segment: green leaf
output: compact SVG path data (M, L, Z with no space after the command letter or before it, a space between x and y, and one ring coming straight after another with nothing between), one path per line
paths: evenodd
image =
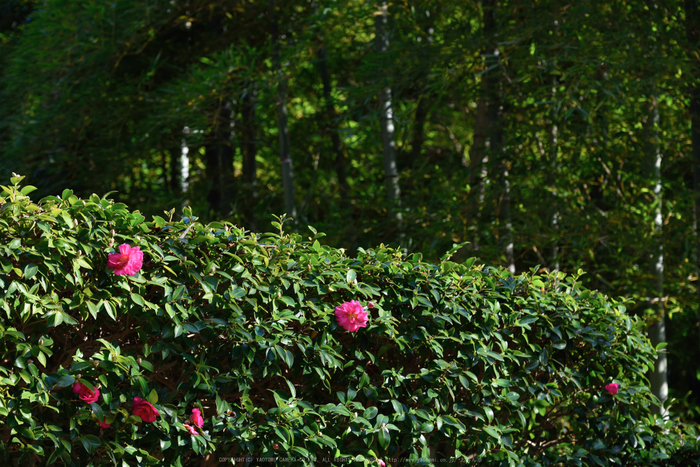
M109 316L111 317L113 321L117 322L116 314L111 304L107 301L102 301L100 302Z
M278 345L274 346L274 347L277 354L280 359L285 362L288 368L292 368L294 362L294 358L292 352L288 351L289 350L284 349Z
M245 289L239 287L235 287L231 292L230 294L231 298L236 300L239 299L243 298L247 293Z
M502 356L492 351L487 351L485 352L486 356L498 361L503 362L504 360Z
M90 301L86 301L83 303L85 303L88 309L88 311L93 318L93 319L97 319L97 315L99 310L99 306L94 303Z
M145 395L150 394L148 389L148 385L146 380L142 377L139 377L135 378L137 383L139 384L141 391L141 395Z
M379 443L382 448L385 449L389 446L391 439L391 437L388 429L384 428L380 428L377 434Z
M466 431L466 427L463 423L452 416L444 414L440 416L440 417L445 424L452 426L456 428L460 431L460 433Z
M94 414L100 421L104 421L104 414L102 409L98 403L91 403L90 405L92 410Z
M357 394L357 392L354 388L350 387L349 387L347 391L347 401L353 401L355 398Z
M290 433L288 429L286 427L277 425L273 427L273 429L282 442L287 443L291 442L290 441Z
M31 439L35 439L35 435L34 435L33 431L26 426L20 426L15 428L20 435L26 438Z
M27 444L26 447L31 450L37 455L43 457L44 455L44 450L42 446L38 445Z
M349 284L353 284L356 280L356 273L353 269L349 269L347 272L346 277L346 282Z
M65 387L72 386L75 381L75 380L74 376L70 375L62 375L58 380L55 385L55 386L60 387Z
M291 297L285 296L281 296L279 299L288 306L292 308L295 308L296 306L296 302Z
M77 258L73 261L81 267L87 269L92 269L92 266L83 258Z
M526 326L537 321L540 318L537 316L528 316L522 319L521 319L516 322L516 326Z
M516 392L510 391L512 392L508 392L505 397L510 400L513 401L515 401L519 399L520 396L521 395Z
M296 389L293 383L290 381L286 379L285 380L286 382L290 390L290 391L292 398L296 398Z
M135 303L140 306L144 306L145 302L144 299L140 295L135 293L131 293L131 300Z
M171 298L172 301L177 301L181 299L184 295L186 293L186 289L184 285L179 285L174 291Z
M311 456L308 450L299 446L295 446L289 451L294 454L295 454L299 457L305 459L309 459Z
M25 185L20 191L21 194L23 195L27 195L32 192L38 189L34 186L30 185Z
M30 279L34 277L38 271L38 267L34 264L30 263L25 266L23 273L25 279Z
M400 415L404 415L406 411L405 410L403 404L398 401L392 398L391 403L395 412L396 413Z
M366 408L363 415L363 418L370 420L374 418L378 413L378 411L377 407L373 406Z

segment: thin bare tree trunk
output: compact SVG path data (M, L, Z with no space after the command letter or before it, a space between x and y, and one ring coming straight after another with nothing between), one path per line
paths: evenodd
M513 227L512 223L509 170L509 164L505 152L505 135L503 129L503 104L501 96L503 92L500 64L500 52L497 44L499 32L496 14L496 0L484 0L482 4L484 19L484 32L486 39L489 44L490 53L485 54L488 71L484 74L483 79L485 94L488 101L488 114L489 134L488 143L490 155L493 159L492 164L500 176L500 184L503 190L500 203L500 215L502 227L498 235L503 240L508 271L515 274Z
M659 318L649 329L648 333L651 344L655 347L666 341L665 323L663 297L664 275L664 257L662 236L663 232L662 197L661 169L662 157L658 135L659 113L657 99L654 95L650 116L651 114L649 141L650 177L653 182L653 191L654 195L653 210L654 217L652 238L651 271L652 282L649 295L651 307ZM667 417L668 412L663 405L668 396L667 365L667 358L665 349L661 349L650 376L651 392L662 402L660 407L652 406L652 412Z
M276 103L277 107L278 122L279 142L280 160L282 172L283 188L286 212L291 218L296 219L297 213L294 191L293 170L291 156L288 129L286 100L287 98L287 82L284 78L278 85L277 99Z
M696 275L700 277L700 234L698 227L700 215L700 85L692 84L689 91L690 99L689 109L691 124L691 134L693 169L694 209L693 236L695 241L694 256ZM700 8L697 0L686 0L684 5L686 20L687 52L688 61L694 64L692 75L695 84L700 76L700 65L695 55L700 44ZM699 325L695 328L700 329L700 285L696 285L698 304L696 311L696 321ZM696 370L700 371L700 364Z
M207 200L211 209L215 212L226 217L230 216L234 193L235 181L233 169L233 134L232 102L228 99L223 102L219 103L211 141L206 147L206 174L210 186Z
M391 89L383 82L379 88L378 98L379 102L383 153L383 161L385 176L385 186L387 194L389 216L397 222L402 220L400 209L400 192L396 159ZM388 20L388 7L386 1L381 1L379 10L375 16L376 48L378 53L386 53L389 43L386 28Z
M506 260L508 264L508 269L513 275L516 272L514 256L514 240L512 219L511 204L510 183L508 166L507 162L503 162L503 170L502 174L504 187L504 191L502 200L501 211L503 216L504 226L504 230L503 235L505 238L506 245L505 246Z
M181 185L180 178L181 174L180 161L182 150L182 140L174 141L179 144L174 144L168 149L169 157L169 170L170 174L169 181L169 186L171 194L175 197L179 197L181 194Z
M248 229L252 231L257 231L257 217L256 212L258 200L257 185L257 165L256 161L257 149L256 134L255 109L257 93L255 84L251 83L242 100L242 139L241 143L243 155L243 162L242 166L243 180L247 190L249 198L242 203L243 210L248 225Z
M334 154L335 154L334 167L337 177L340 190L341 200L341 204L345 205L347 203L348 191L348 185L345 170L345 165L343 149L337 127L337 114L332 97L332 87L330 74L328 70L326 47L322 46L319 51L319 66L322 80L326 112L329 124L331 126L330 131L331 140Z
M488 115L488 101L486 97L482 95L478 100L476 110L472 145L469 151L469 155L470 161L469 165L470 171L469 175L470 197L471 201L468 205L468 210L464 219L474 219L475 233L472 244L474 251L479 251L480 245L479 231L478 227L481 217L481 213L485 199L486 189L486 182L488 175L487 166L488 162L487 139L489 122Z
M287 112L287 104L288 80L284 77L281 62L280 41L275 10L275 2L270 0L270 10L273 17L271 25L273 37L276 42L273 51L274 56L273 59L278 81L276 100L277 119L278 127L279 149L283 186L283 190L286 213L288 216L296 220L297 213L294 190L293 170L290 147Z
M424 140L424 129L429 109L426 96L421 96L418 101L415 116L413 127L413 131L410 158L410 166L415 167L416 162L419 158L422 151Z
M559 227L559 218L560 214L558 204L557 174L559 170L558 153L558 125L557 121L556 108L551 111L551 121L549 130L550 142L550 154L549 163L550 169L548 179L548 187L552 190L551 211L549 222L553 237L551 245L549 264L551 272L558 272L560 267L559 262L559 245L558 241ZM552 76L552 100L556 100L556 91L557 81L556 76Z

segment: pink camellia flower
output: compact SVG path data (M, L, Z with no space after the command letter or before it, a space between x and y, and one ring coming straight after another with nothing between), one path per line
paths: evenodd
M386 463L381 459L376 460L381 467L386 467Z
M111 425L106 423L106 422L98 420L98 424L99 424L101 428L106 429L110 427Z
M73 392L78 394L81 400L87 403L92 403L97 401L99 397L100 393L99 389L95 387L94 390L90 390L87 386L80 382L76 381L73 386Z
M133 275L137 273L141 270L143 263L143 252L141 252L139 247L132 247L127 244L121 244L119 248L120 253L110 254L108 258L108 268L113 269L116 275Z
M368 318L368 314L358 301L353 300L345 303L335 308L335 314L338 324L346 330L350 332L355 332L361 327L367 327Z
M199 434L196 429L192 426L187 424L184 424L185 428L189 431L190 434L195 435L199 435Z
M619 384L617 383L611 383L607 385L606 384L605 389L612 395L616 395L619 389Z
M143 399L138 397L134 397L134 401L132 410L132 414L138 416L145 422L149 423L153 423L156 419L159 413L155 407L149 402Z
M196 426L201 428L204 424L204 420L199 409L195 408L192 410L192 414L190 417L191 422Z

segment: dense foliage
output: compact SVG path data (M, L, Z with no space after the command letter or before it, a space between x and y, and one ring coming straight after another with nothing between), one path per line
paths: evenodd
M319 243L315 229L307 240L283 230L283 220L273 223L277 231L258 235L226 222L201 223L188 212L182 221L156 216L150 221L124 205L96 195L81 200L69 190L34 203L27 195L35 189L16 176L0 196L0 268L0 298L1 460L6 465L216 465L220 459L275 458L278 465L318 464L377 465L379 459L396 466L409 459L429 463L469 461L508 465L687 465L700 459L695 431L650 415L650 406L657 402L648 390L645 372L655 356L638 319L627 315L624 304L584 288L578 275L530 273L518 275L479 264L472 258L460 264L449 259L462 245L456 245L435 265L392 248L359 249L356 257ZM348 333L336 323L335 307L354 299L370 314L367 326ZM620 390L614 395L604 388L614 381Z
M659 373L649 377L660 398L668 376L671 408L685 419L700 421L700 244L697 226L700 196L700 4L697 0L589 0L369 1L361 0L75 0L3 0L0 13L0 180L21 172L37 189L36 196L59 195L67 186L82 198L115 190L114 198L149 216L189 205L204 222L224 219L255 233L276 215L297 212L287 231L305 234L309 224L328 234L321 242L357 254L359 248L385 243L435 262L454 243L470 242L454 256L515 271L588 272L578 279L587 287L614 297L626 296L629 314L644 317L652 342L668 341L668 363L657 359ZM395 152L395 168L385 154Z

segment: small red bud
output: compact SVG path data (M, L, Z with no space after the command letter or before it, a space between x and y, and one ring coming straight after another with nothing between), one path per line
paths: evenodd
M375 307L375 304L372 302L368 302L368 308L370 308L370 309Z

